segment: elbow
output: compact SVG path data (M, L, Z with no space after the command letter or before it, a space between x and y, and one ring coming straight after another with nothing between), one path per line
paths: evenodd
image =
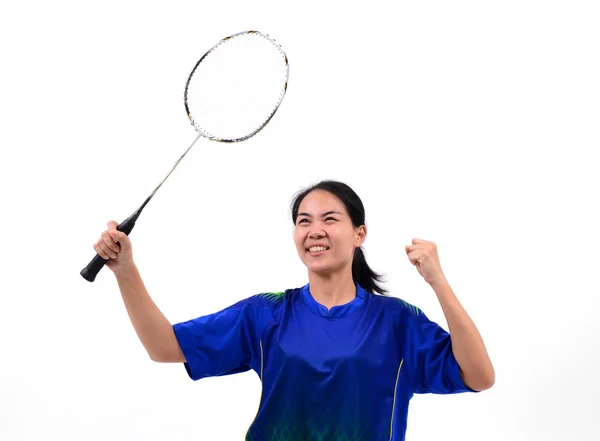
M483 384L485 388L484 390L490 389L494 386L495 382L495 371L491 363L489 369L484 377L484 381Z
M151 361L159 363L165 363L169 362L171 357L169 357L169 354L164 351L153 351L147 350L147 353Z
M492 367L490 371L486 372L482 372L476 375L470 375L463 373L463 380L466 385L471 389L479 392L491 389L495 383L495 373Z
M160 354L157 353L149 352L148 351L148 355L151 361L156 362L164 362L163 356L162 358Z
M186 362L186 358L177 345L177 348L170 351L147 351L149 357L152 361L160 363L173 363Z
M485 378L476 384L476 386L475 390L482 391L488 390L492 388L494 386L495 382L495 375L493 375Z

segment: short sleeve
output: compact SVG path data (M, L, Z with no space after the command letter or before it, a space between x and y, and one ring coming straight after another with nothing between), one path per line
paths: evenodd
M408 313L407 354L410 375L413 385L414 393L419 394L431 393L436 394L453 394L467 392L477 392L466 385L461 377L460 368L453 354L451 337L449 333L436 323L429 320L423 312L417 308L414 308Z
M172 325L174 332L186 360L184 364L186 370L191 379L196 380L208 377L221 376L244 372L250 370L260 358L260 331L265 315L265 307L259 306L252 303L252 297L241 301L221 311Z

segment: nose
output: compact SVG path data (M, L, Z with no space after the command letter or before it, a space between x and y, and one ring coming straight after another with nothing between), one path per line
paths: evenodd
M312 239L317 239L321 238L325 236L325 233L323 229L318 227L312 227L310 231L309 232L309 238Z

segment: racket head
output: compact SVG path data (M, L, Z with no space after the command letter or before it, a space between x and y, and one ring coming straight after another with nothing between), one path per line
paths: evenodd
M246 140L260 132L268 123L279 108L287 90L289 75L289 62L286 54L278 43L266 34L252 30L231 35L221 40L202 56L191 71L185 86L184 97L185 110L191 123L199 134L211 140L221 142L238 142Z

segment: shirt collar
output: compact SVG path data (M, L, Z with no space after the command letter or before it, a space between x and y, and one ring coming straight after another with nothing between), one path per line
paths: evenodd
M307 307L315 314L323 317L332 318L341 318L352 314L363 306L366 300L366 292L359 284L355 282L356 290L356 296L353 300L346 304L332 307L328 312L326 307L322 305L315 300L310 292L309 284L306 284L302 289L302 296Z

